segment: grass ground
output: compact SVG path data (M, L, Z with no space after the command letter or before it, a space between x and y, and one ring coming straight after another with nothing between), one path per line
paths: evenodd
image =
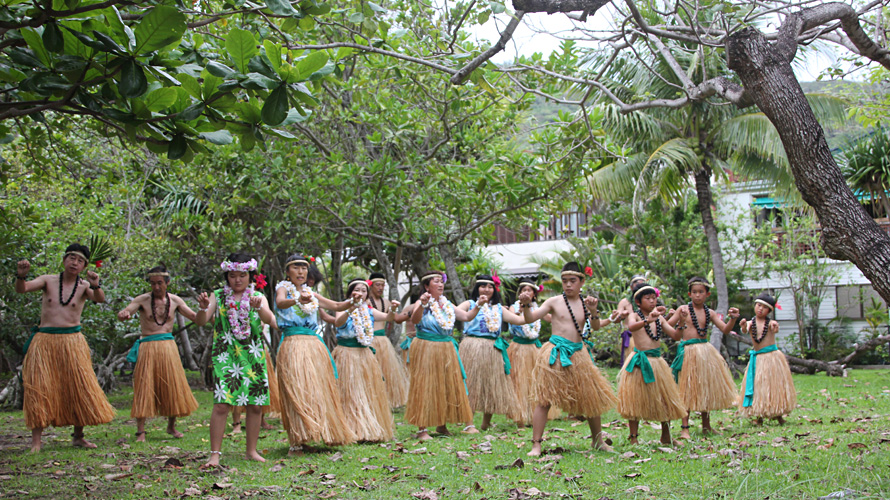
M211 393L195 391L201 406L195 415L179 421L186 438L176 440L165 434L165 419L148 421L148 443L134 443L134 422L129 419L131 389L124 388L109 397L120 415L110 424L87 429L87 438L100 445L95 451L70 447L70 428L46 430L44 452L28 454L30 434L20 412L0 412L0 495L4 498L299 498L420 498L424 499L651 498L812 499L849 488L861 498L890 498L890 371L853 371L848 379L794 375L800 405L782 428L771 422L760 428L736 418L732 411L715 412L711 419L723 435L706 438L696 431L687 446L671 449L661 447L657 424L641 426L642 445L628 446L626 423L613 411L602 418L617 453L590 451L587 424L563 418L549 423L543 458L527 458L532 433L496 415L494 428L477 435L461 435L459 426L450 426L455 435L421 443L411 436L417 430L403 423L402 412L396 412L396 441L382 444L362 444L318 451L288 459L286 436L275 419L276 430L261 432L260 449L268 460L265 464L243 461L244 435L227 435L223 445L223 470L210 473L197 470L207 457ZM614 381L616 370L607 370Z

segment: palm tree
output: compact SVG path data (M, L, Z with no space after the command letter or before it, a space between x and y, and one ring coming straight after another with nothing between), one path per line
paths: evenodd
M890 133L882 127L866 136L853 140L842 152L841 163L845 174L852 190L867 193L873 202L879 201L885 216L890 216L890 198L887 193L890 188Z

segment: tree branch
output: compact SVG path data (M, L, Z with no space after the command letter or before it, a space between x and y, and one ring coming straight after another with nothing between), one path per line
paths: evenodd
M594 14L597 10L607 4L611 0L513 0L514 10L526 12L552 14L557 12L564 13L582 11L590 15Z
M524 15L524 11L518 10L505 29L502 33L497 43L475 58L462 68L455 73L450 80L452 84L457 85L463 84L473 71L489 60L491 57L505 49L507 43L512 37L521 20Z

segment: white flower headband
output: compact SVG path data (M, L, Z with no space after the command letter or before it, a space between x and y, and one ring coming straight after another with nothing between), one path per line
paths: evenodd
M232 262L227 260L222 262L220 266L223 272L233 271L238 271L245 272L256 271L258 267L257 261L254 259L249 260L251 261L245 262Z

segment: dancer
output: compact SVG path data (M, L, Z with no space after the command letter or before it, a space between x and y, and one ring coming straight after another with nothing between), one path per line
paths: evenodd
M165 266L160 265L150 269L145 277L151 287L151 292L140 295L116 315L120 321L127 321L138 311L142 336L134 345L126 359L135 364L133 375L133 404L131 410L131 418L135 418L137 423L136 442L144 442L146 438L145 425L146 418L157 416L168 417L167 432L175 438L182 438L183 434L175 429L176 418L188 416L197 409L198 404L189 386L173 334L176 312L193 322L196 315L179 296L166 292L171 277Z
M471 321L478 313L478 307L469 312L457 309L443 294L446 275L439 271L430 271L423 275L421 282L424 292L417 303L413 305L411 320L417 327L417 334L412 342L408 364L410 379L409 395L406 406L405 421L420 428L417 437L421 440L433 439L426 430L430 426L435 426L438 433L448 434L446 423L472 423L473 413L467 397L466 376L458 351L458 346L453 336L454 320ZM478 306L487 303L487 298L479 297Z
M631 331L635 345L632 356L628 356L619 375L618 398L618 412L629 421L629 443L638 445L639 421L644 420L661 422L661 442L665 444L680 443L672 440L670 434L670 420L679 419L687 414L676 383L667 364L661 356L661 339L664 333L676 340L680 337L663 316L666 308L656 305L659 291L646 283L638 283L633 290L633 299L638 309L627 318L627 329Z
M764 418L774 419L782 426L785 421L783 417L790 414L796 406L797 400L796 392L790 370L785 355L776 347L776 335L779 329L778 321L768 319L770 314L776 309L776 299L764 292L755 299L755 316L750 321L743 319L740 324L742 332L750 334L753 342L753 349L749 351L750 358L742 384L742 393L738 400L741 417L754 417L756 425L762 425Z
M548 299L534 311L529 307L534 294L527 290L521 293L519 299L526 322L533 323L551 313L553 333L547 344L540 349L532 377L536 406L533 417L533 444L528 456L539 456L542 451L543 434L549 409L554 405L571 414L587 418L591 433L593 449L613 451L603 440L600 416L615 406L617 401L610 384L602 375L594 364L592 350L586 339L588 335L587 328L598 331L600 322L597 310L598 300L593 296L584 297L580 295L586 277L577 262L568 262L563 266L561 274L563 294Z
M277 371L279 386L282 423L288 435L289 455L301 455L304 446L314 442L323 442L329 445L341 445L353 443L357 439L343 411L337 380L338 372L333 358L318 331L318 314L321 307L341 312L350 307L352 301L334 302L312 291L306 283L313 258L295 254L290 256L284 266L286 279L276 284L276 314L283 336L277 355Z
M215 315L212 351L214 376L216 380L210 426L210 458L203 468L214 468L219 466L222 442L226 421L232 405L245 406L246 420L246 459L262 462L266 462L256 449L261 424L262 406L268 404L269 396L261 322L276 327L275 318L265 297L255 289L256 261L246 254L232 253L221 264L225 286L209 294L203 293L198 297L199 309L193 322L198 326L203 326Z
M338 313L335 322L337 329L337 346L333 352L333 358L337 365L339 377L338 382L342 405L347 421L355 433L358 441L373 442L380 442L392 439L394 425L381 367L374 358L382 354L372 347L374 339L373 325L375 320L388 321L393 319L394 311L400 303L392 300L388 314L373 309L366 303L368 288L367 280L354 278L348 285L346 294L354 299L348 310Z
M676 356L671 366L675 381L679 384L680 394L689 413L696 412L700 412L702 420L702 433L707 434L717 433L710 425L709 412L735 406L736 388L727 364L717 350L708 341L711 322L726 335L731 331L739 315L738 308L729 308L730 321L725 323L719 315L713 315L706 302L710 295L710 285L705 278L696 276L688 280L688 296L692 301L680 307L668 321L679 332L681 340L678 346ZM689 427L689 414L682 419L680 439L690 439Z
M27 259L17 262L15 289L17 293L42 291L41 324L26 344L22 372L24 391L23 410L26 424L32 431L31 453L41 451L43 429L49 426L60 427L70 425L74 427L72 443L74 447L97 448L84 438L84 426L103 424L111 421L116 414L98 383L93 367L90 349L81 331L81 316L87 300L99 303L106 302L98 274L87 270L86 281L79 277L89 264L90 249L75 242L67 247L62 260L63 271L57 275L42 275L30 281L26 280L31 266Z
M620 362L623 365L628 355L632 353L634 346L632 336L630 331L626 329L621 334L621 339ZM625 317L633 312L632 294L626 298L622 298L617 305L616 310L623 313ZM629 293L636 284L646 282L645 276L639 275L634 275L631 279L628 288Z
M393 345L386 334L387 321L381 321L375 313L373 320L374 324L374 338L372 347L376 350L375 359L379 364L383 374L387 391L387 395L391 408L395 409L404 405L407 399L409 386L407 369L404 363L396 353ZM371 308L382 313L388 312L386 303L383 297L386 281L382 273L375 272L371 274L368 280L369 286L368 303ZM395 314L392 320L397 323L402 323L410 317L406 314Z
M459 347L459 354L466 370L469 403L473 411L481 411L483 415L482 430L490 428L492 414L512 415L518 412L519 402L510 377L511 365L508 353L508 341L500 335L502 321L515 325L525 324L524 318L502 307L500 303L500 278L495 275L478 275L469 300L457 306L458 310L469 312L478 308L479 312L472 320L465 323L463 330L465 336ZM467 433L479 433L473 424L463 430ZM486 300L480 301L483 296Z

